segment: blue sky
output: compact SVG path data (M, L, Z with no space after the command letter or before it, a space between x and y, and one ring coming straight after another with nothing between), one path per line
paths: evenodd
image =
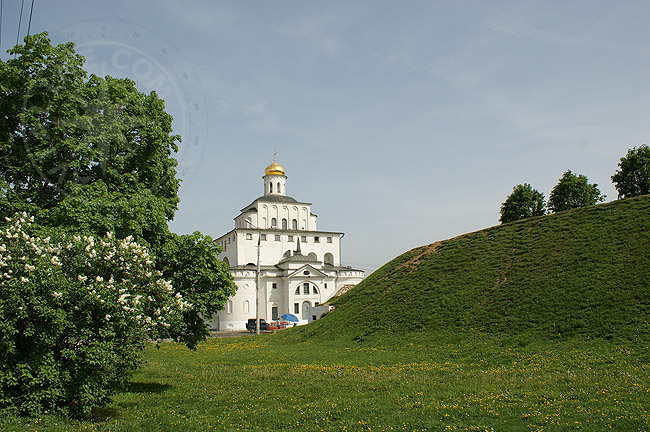
M277 161L286 168L288 195L312 203L321 230L344 231L343 262L370 271L408 249L498 224L500 205L517 183L529 183L547 196L567 168L587 176L611 200L617 197L610 178L627 149L650 141L650 25L650 1L325 1L74 1L57 2L35 1L30 33L47 30L56 44L72 38L87 57L90 72L133 77L144 92L158 88L184 140L179 156L182 178L181 201L172 229L182 234L198 230L215 238L233 228L237 211L262 194L262 174L277 150ZM21 2L4 1L1 48L3 52L15 43ZM31 2L27 0L23 14L20 39L26 33Z

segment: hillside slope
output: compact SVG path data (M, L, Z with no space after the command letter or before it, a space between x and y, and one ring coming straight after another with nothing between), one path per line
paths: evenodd
M650 195L502 225L414 249L390 261L336 301L336 309L302 331L323 337L347 336L363 340L375 334L397 334L434 331L439 332L476 331L509 335L528 333L544 338L554 338L580 334L596 337L650 340Z

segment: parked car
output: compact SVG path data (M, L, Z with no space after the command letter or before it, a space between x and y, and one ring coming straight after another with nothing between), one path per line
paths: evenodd
M281 330L287 327L288 326L288 322L284 321L272 321L269 326L269 330Z
M254 318L249 318L246 324L246 329L251 333L256 331L256 319ZM260 329L260 331L268 331L269 329L269 325L264 319L260 319L259 325Z

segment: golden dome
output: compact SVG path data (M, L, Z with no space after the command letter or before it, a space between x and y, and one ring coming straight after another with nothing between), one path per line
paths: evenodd
M280 175L284 176L285 174L285 170L281 165L277 164L277 163L274 156L274 160L272 164L265 168L265 175Z

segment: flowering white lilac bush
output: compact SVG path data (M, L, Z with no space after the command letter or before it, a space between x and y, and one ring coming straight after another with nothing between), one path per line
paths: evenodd
M23 414L36 415L48 410L61 411L75 415L86 414L94 407L106 403L111 395L128 381L131 371L138 366L146 338L160 339L179 332L183 327L183 312L193 309L155 269L147 250L128 238L118 239L107 233L105 237L77 236L41 237L34 235L33 219L23 213L6 220L6 225L0 231L0 410Z

